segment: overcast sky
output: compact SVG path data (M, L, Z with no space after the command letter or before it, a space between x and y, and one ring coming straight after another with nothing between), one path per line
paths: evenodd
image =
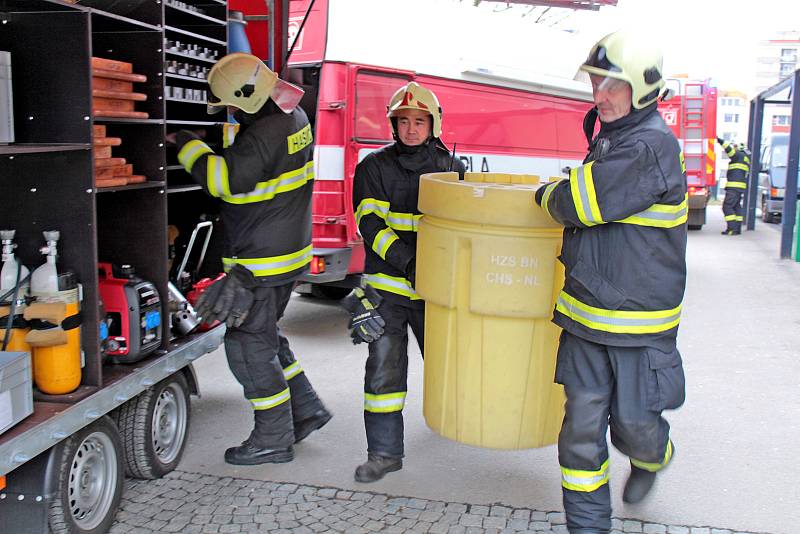
M737 89L751 94L756 83L755 74L759 40L770 37L776 30L800 30L800 0L759 0L752 2L744 0L619 0L617 7L606 7L596 11L582 11L552 10L546 15L549 24L559 21L556 27L575 30L595 40L619 28L632 28L642 30L661 42L665 52L665 71L667 75L685 73L697 78L714 78L721 89ZM480 9L489 12L505 8L503 3L482 2L478 8L472 8L473 0L452 0L464 9ZM513 9L521 16L529 11L528 7L518 6ZM536 15L544 8L537 8Z

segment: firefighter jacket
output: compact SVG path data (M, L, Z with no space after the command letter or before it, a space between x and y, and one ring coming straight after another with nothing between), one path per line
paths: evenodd
M224 233L224 264L226 268L238 263L249 269L265 287L288 283L307 271L311 258L311 202L313 186L313 137L305 111L298 107L290 114L283 113L271 100L258 113L252 115L236 113L241 126L234 143L218 155L204 142L189 132L179 132L177 139L179 161L206 193L221 200L221 215Z
M453 169L463 175L465 168L461 160L452 157L441 141L435 139L425 144L415 147L409 147L398 141L369 154L357 165L354 178L353 207L357 225L365 246L365 277L367 283L380 290L389 298L402 303L420 300L408 275L409 268L415 261L418 223L422 215L418 212L419 178L421 174L446 171Z
M557 299L553 322L577 336L596 343L614 346L650 346L663 350L673 350L679 323L686 276L685 256L687 239L687 185L682 153L676 140L653 105L602 126L582 166L571 169L569 178L554 182L537 191L536 200L551 217L565 226L560 260L565 267L566 281Z
M730 159L728 164L726 188L742 189L746 189L747 183L747 178L750 168L750 157L746 150L737 148L730 142L717 138L717 142L721 145Z

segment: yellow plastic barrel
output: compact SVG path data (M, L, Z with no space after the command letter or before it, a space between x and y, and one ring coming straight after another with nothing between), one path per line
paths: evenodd
M63 344L50 346L36 346L32 348L33 378L38 389L46 394L57 395L69 393L77 389L81 380L81 327L76 327L66 331L67 342ZM70 317L79 313L80 309L79 293L77 289L61 291L47 299L40 297L38 300L55 302L60 301L66 303L66 316Z
M564 388L553 382L559 330L550 320L556 297L563 285L564 273L558 258L563 228L547 216L534 202L534 194L540 185L539 176L480 173L467 173L464 181L459 181L457 173L434 173L421 176L419 208L423 214L418 227L416 292L426 301L424 354L424 414L427 425L441 435L465 444L498 449L518 449L540 447L555 443L563 417Z

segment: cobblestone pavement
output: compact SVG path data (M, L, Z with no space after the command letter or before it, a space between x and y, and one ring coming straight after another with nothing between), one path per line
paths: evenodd
M110 533L143 534L178 533L235 533L308 534L328 532L355 534L374 532L399 533L456 533L460 534L497 533L567 533L563 513L508 507L501 505L475 505L393 496L370 492L355 492L333 488L222 477L176 471L161 479L145 481L128 479L119 512ZM634 533L653 534L756 534L726 529L657 524L614 518L612 534Z

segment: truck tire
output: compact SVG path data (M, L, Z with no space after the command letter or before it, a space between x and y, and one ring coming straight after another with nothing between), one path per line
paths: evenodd
M66 439L59 447L57 494L49 506L48 519L51 534L105 534L112 525L122 496L124 475L123 452L119 431L111 418L104 416Z
M142 479L156 479L174 470L181 458L185 445L190 418L190 404L188 384L183 372L179 371L120 406L118 418L125 453L126 471L129 476Z
M311 295L317 298L327 300L340 300L349 295L353 288L346 288L326 285L312 284L311 287Z
M762 219L764 223L777 223L777 217L773 214L767 210L767 206L766 197L762 195L761 202Z

